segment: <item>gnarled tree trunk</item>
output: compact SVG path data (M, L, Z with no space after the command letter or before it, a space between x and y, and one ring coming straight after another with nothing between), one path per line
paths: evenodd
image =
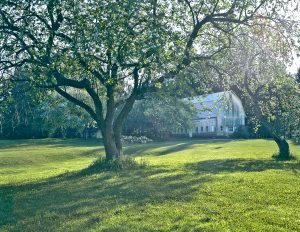
M116 137L111 127L107 127L109 128L104 128L102 129L103 141L105 149L106 159L109 160L120 158L122 155L122 145L120 140L120 144L118 143L117 142Z
M290 153L289 145L287 141L283 138L279 138L281 137L274 136L273 138L277 145L279 149L279 151L278 158L281 159L285 160L289 159L291 154Z
M101 130L102 131L104 146L105 147L106 159L109 160L119 158L123 155L121 138L123 125L126 118L133 106L135 100L135 96L133 95L132 95L123 107L121 111L118 115L115 120L111 119L106 121L105 127L104 125Z
M109 108L109 101L108 105L109 114L107 114L105 127L102 128L103 138L105 149L106 155L106 159L110 160L115 158L119 158L123 155L121 138L122 134L122 130L124 122L132 108L137 97L138 79L138 70L139 69L135 68L133 74L134 72L134 87L132 93L128 98L121 109L119 113L116 117L114 116L116 108L116 106L114 103L114 88L110 88L109 95L109 100L113 106Z

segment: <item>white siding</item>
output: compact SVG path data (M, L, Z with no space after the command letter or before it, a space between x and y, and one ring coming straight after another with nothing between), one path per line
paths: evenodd
M241 125L245 125L245 112L241 101L233 92L227 91L228 92L223 92L211 94L203 96L199 96L192 99L184 99L193 103L197 111L195 121L195 127L193 131L192 130L193 134L199 135L207 133L214 133L217 135L228 135L233 132ZM181 129L181 133L182 132L187 130Z

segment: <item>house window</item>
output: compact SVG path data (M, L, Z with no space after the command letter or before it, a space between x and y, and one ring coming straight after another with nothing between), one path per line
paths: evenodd
M220 130L223 131L223 126L220 126Z
M203 132L203 126L201 126L201 132Z
M209 130L209 127L207 125L206 127L206 132L210 131Z
M199 128L197 126L196 128L196 133L200 132L199 131Z

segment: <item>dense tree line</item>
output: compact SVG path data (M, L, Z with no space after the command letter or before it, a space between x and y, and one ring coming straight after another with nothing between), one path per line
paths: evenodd
M93 127L93 122L84 110L63 99L58 95L45 90L41 92L41 91L31 86L26 82L17 82L12 86L9 94L1 99L0 118L0 138L34 138L57 137L83 137L84 130Z
M62 98L54 92L44 90L43 92L31 86L26 82L16 82L11 87L10 93L6 97L1 100L0 117L0 138L22 139L27 138L43 138L48 137L71 138L79 137L84 138L96 136L97 129L96 122L90 118L86 111L66 100ZM151 94L144 99L136 102L126 122L123 130L123 134L140 136L145 135L151 138L158 139L169 137L174 129L179 128L183 128L187 129L193 126L193 116L194 112L192 106L181 101L179 96L170 95L166 96L166 93L161 92L160 94Z

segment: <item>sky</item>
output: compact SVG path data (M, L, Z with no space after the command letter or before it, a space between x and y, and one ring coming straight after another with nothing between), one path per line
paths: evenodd
M292 65L287 68L287 71L292 74L296 74L298 70L300 67L300 57L295 57L293 62Z
M288 6L288 8L290 8L291 12L290 10L293 20L300 22L300 5L299 7L300 0L292 0ZM293 54L293 60L294 58L292 65L287 68L287 71L292 74L296 74L298 70L300 67L300 57L297 56L297 52L299 55L300 51L300 50L298 51L294 51Z

